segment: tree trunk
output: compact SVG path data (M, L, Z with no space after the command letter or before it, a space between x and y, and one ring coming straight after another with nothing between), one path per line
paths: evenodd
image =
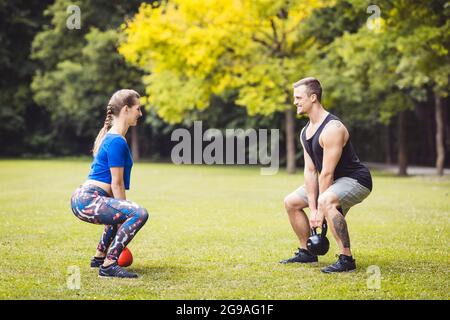
M434 131L435 127L434 101L426 105L426 113L425 121L427 129L426 132L426 147L425 149L427 154L426 161L426 165L433 165L436 159L436 155L435 146L436 148L435 139L436 135ZM433 101L433 95L429 95L430 101Z
M442 176L444 172L445 151L444 140L444 135L443 106L441 97L435 93L435 109L436 131L436 163L437 175Z
M391 152L392 148L391 146L392 142L391 137L391 125L390 123L385 126L386 132L386 136L385 145L386 151L385 163L388 164L392 164L392 159Z
M408 162L407 155L407 151L406 128L406 111L401 111L398 116L398 162L399 170L398 175L402 176L406 176L407 174L407 166Z
M446 150L450 150L450 128L449 113L448 115L449 110L448 107L449 97L446 97L443 101L443 116L445 127L445 140Z
M296 162L295 139L295 131L294 114L292 109L288 108L285 112L286 130L286 145L287 167L287 172L290 174L294 174L296 171Z
M131 126L131 151L133 156L133 160L139 160L139 150L138 135L138 131L137 126L133 126L132 128Z

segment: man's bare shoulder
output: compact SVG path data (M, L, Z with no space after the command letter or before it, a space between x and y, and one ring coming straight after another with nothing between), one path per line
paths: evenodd
M348 133L347 129L343 123L341 121L337 120L330 120L325 126L321 133L320 138L320 142L323 147L323 144L324 140L329 141L340 141L341 139L346 140L346 137L348 137Z
M330 120L325 126L322 131L322 133L336 133L347 130L344 124L339 120L333 119L334 120Z

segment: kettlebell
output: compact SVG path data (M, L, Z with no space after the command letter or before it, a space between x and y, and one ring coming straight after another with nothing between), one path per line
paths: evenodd
M317 233L317 228L313 228L311 231L311 236L308 238L307 243L307 248L310 253L314 255L325 255L328 251L330 246L329 241L326 236L327 230L327 225L325 219L324 222L322 226L322 230L320 234Z

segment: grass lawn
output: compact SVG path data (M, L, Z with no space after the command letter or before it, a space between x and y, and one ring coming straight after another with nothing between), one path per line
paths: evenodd
M335 261L336 245L332 239L329 254L319 259L319 266L281 265L277 261L291 256L298 245L283 208L283 197L303 182L303 174L290 176L283 172L273 176L260 176L259 168L215 166L177 166L169 164L136 163L133 169L131 187L127 197L147 208L150 214L148 222L129 246L135 259L130 269L143 275L138 280L99 279L96 271L89 268L89 261L94 252L103 228L77 220L71 211L69 201L72 191L86 178L90 163L86 160L1 160L0 165L0 251L0 299L450 299L450 178L418 177L401 178L375 173L373 193L364 202L350 210L347 220L358 269L355 273L334 275L322 274L319 268ZM67 283L69 266L79 266L82 287L77 291L68 289ZM377 265L382 273L380 289L367 288L372 275L366 271L370 265Z

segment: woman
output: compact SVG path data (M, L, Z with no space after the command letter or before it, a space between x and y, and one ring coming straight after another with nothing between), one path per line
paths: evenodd
M95 254L91 261L91 268L99 268L99 276L104 277L137 278L137 274L129 272L119 266L116 262L122 251L146 222L149 217L146 209L126 199L125 190L129 190L131 169L133 164L132 157L125 138L128 128L137 124L138 118L142 116L139 100L140 96L136 91L128 89L122 89L113 94L107 106L107 113L103 128L99 132L94 144L93 151L94 158L88 178L73 194L71 200L72 210L76 217L87 222L97 224L104 224L105 228Z

